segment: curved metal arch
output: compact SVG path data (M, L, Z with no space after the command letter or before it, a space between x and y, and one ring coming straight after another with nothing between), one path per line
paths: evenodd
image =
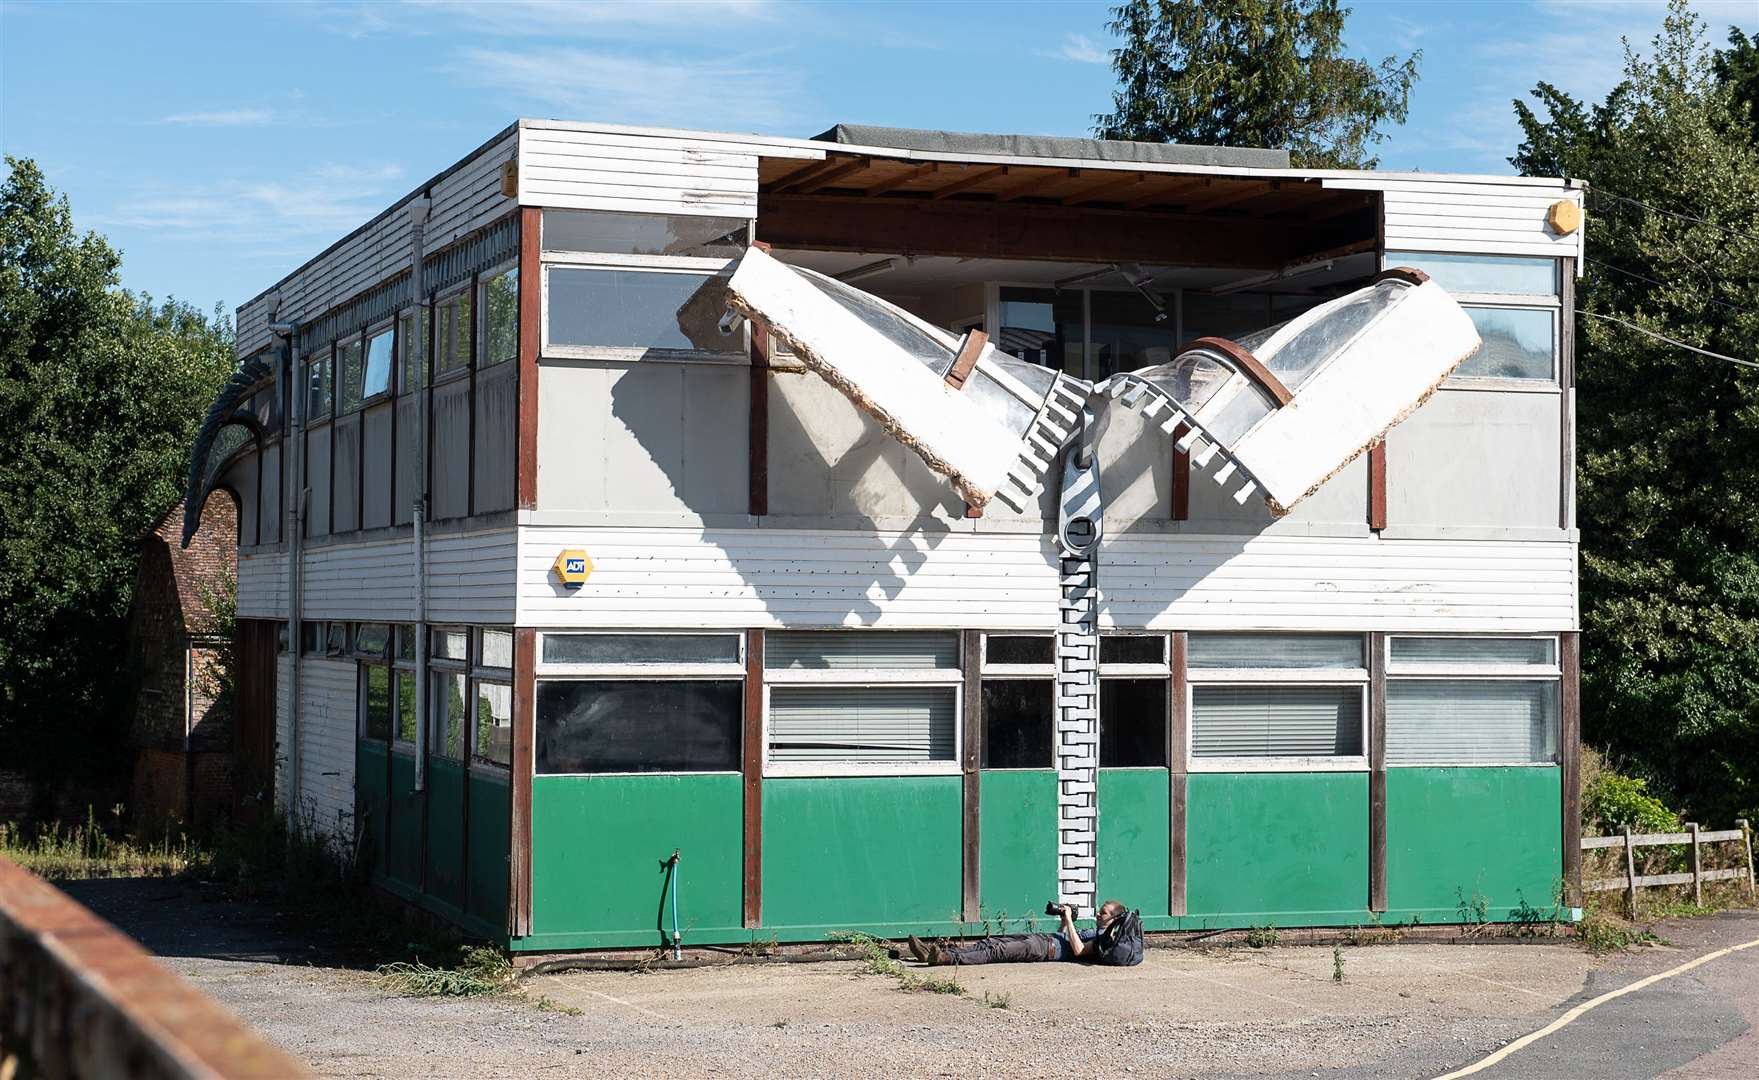
M1233 363L1237 370L1271 397L1278 408L1288 405L1295 397L1282 381L1249 351L1231 339L1215 336L1204 336L1196 339L1179 348L1174 355L1178 356L1193 350L1206 349L1220 354Z
M260 355L243 360L219 393L207 412L192 448L185 488L185 507L180 546L187 548L199 526L202 510L212 485L211 459L222 432L229 427L243 427L259 445L263 434L260 422L246 409L241 409L259 383L274 373L271 365ZM241 444L222 447L221 462Z

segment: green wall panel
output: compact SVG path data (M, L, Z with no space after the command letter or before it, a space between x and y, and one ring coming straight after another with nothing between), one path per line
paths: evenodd
M493 925L505 928L509 866L510 824L509 782L506 776L474 773L470 777L468 827L468 864L466 868L467 912Z
M1523 900L1533 908L1549 911L1561 876L1561 770L1555 767L1476 767L1472 768L1392 768L1387 772L1387 829L1388 905L1391 911L1424 912L1430 922L1441 916L1456 922L1462 897L1468 905L1483 896L1491 921L1515 919L1515 909Z
M1098 901L1115 898L1144 915L1167 915L1169 894L1169 772L1164 769L1100 769L1098 781L1099 819L1097 877Z
M1057 777L1053 770L984 770L979 773L980 903L982 915L999 926L1004 917L1010 930L1019 930L1018 921L1023 917L1040 917L1045 903L1056 896L1057 842Z
M425 892L456 907L463 907L463 879L464 779L462 765L430 756L427 768L427 836Z
M357 856L373 875L383 874L385 869L384 856L387 825L388 791L386 765L387 748L384 743L357 739L356 758L356 824L362 828L362 849Z
M1283 926L1366 917L1368 885L1368 778L1366 773L1194 773L1188 778L1188 914L1244 916L1231 922L1273 922ZM1102 831L1107 823L1102 801Z
M959 918L961 906L962 779L958 776L927 777L860 777L767 779L763 786L763 921L765 926L823 926L830 932L853 925L945 923Z
M422 798L414 789L414 761L411 755L391 752L391 767L388 845L386 865L388 876L419 892L422 882Z
M658 944L662 927L669 933L670 914L664 861L679 849L678 912L684 942L690 943L692 928L710 933L742 925L742 778L735 774L636 776L537 776L533 783L533 935L649 931Z

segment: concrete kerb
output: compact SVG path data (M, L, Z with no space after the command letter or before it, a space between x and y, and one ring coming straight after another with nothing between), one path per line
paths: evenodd
M684 946L681 959L671 959L668 948L595 950L590 952L515 954L510 959L521 977L572 972L651 972L719 967L865 960L866 954L851 946L827 946L821 943L763 943L759 952L748 946ZM1370 947L1399 944L1464 945L1575 945L1577 939L1558 923L1554 932L1528 932L1518 924L1436 924L1417 926L1318 928L1276 928L1275 947ZM1148 948L1195 951L1254 947L1248 943L1249 928L1224 930L1151 932L1144 935Z

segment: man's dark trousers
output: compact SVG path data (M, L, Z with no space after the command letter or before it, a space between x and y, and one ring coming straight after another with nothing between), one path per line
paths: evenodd
M948 963L958 965L971 965L991 963L1054 961L1060 956L1060 935L1047 933L1028 933L987 937L973 944L958 946L943 947L942 952Z

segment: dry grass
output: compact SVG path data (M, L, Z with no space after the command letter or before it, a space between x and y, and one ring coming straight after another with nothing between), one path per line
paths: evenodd
M0 822L0 854L46 880L57 881L120 877L168 877L183 874L203 864L207 853L180 831L167 826L163 837L150 839L116 838L98 821L96 813L88 809L87 821L70 826L58 822L29 831L9 823ZM112 812L120 822L122 807L117 806Z

